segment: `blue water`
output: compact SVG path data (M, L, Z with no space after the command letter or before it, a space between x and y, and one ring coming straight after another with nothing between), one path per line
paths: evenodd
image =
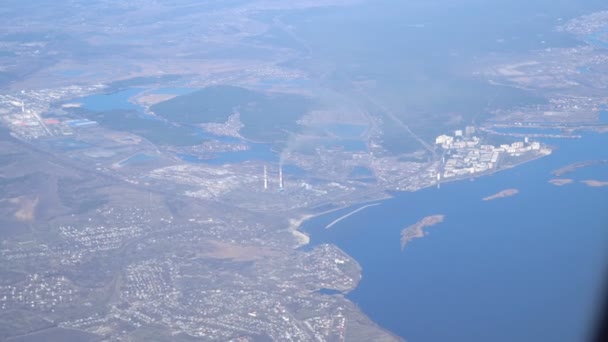
M303 87L310 86L311 82L310 80L302 78L283 79L281 78L268 78L260 81L258 85L264 87L270 87L279 85Z
M140 118L152 120L162 120L161 118L151 115L146 114L141 106L138 105L129 101L130 98L142 92L144 89L136 88L132 88L108 94L97 94L88 96L77 100L77 101L82 103L85 109L98 112L116 110L135 110ZM194 91L197 89L187 88L159 88L151 92L155 94L160 94L183 95Z
M66 121L67 124L72 127L80 127L90 125L95 125L96 123L97 122L93 121L87 119L84 119L80 120L72 120Z
M598 164L576 170L576 172L568 173L564 174L559 177L567 178L571 178L577 181L593 179L603 181L608 181L608 159L606 163Z
M508 128L494 128L495 131L500 133L521 134L543 134L550 135L548 134L559 135L563 135L565 134L561 129L557 128L543 128L529 127L531 128L523 127L510 127Z
M213 153L211 158L206 159L197 157L196 155L184 154L176 154L180 159L186 162L198 164L202 164L221 165L231 163L237 163L252 160L258 160L273 162L278 162L279 156L272 149L272 145L269 144L245 142L250 146L248 150L241 151ZM216 140L221 142L230 144L245 143L242 139L228 136L218 136L198 128L198 135L202 138Z
M601 110L599 116L600 122L604 124L608 124L608 110Z
M140 118L159 120L157 117L145 114L140 106L133 103L129 102L129 98L136 95L143 89L133 88L109 94L98 94L85 97L77 100L82 103L84 108L92 111L129 110L134 110L138 112ZM249 143L251 149L243 151L215 153L211 159L201 159L193 155L183 154L178 154L178 157L184 161L192 163L221 164L241 162L249 160L255 160L278 161L278 155L272 151L270 144L263 144ZM240 139L231 137L216 136L204 131L201 129L197 129L198 135L202 138L212 139L227 143L235 143L244 142ZM154 91L154 93L171 94L184 94L196 90L189 88L162 88Z
M588 66L581 66L576 68L577 72L584 74L591 72L593 70Z
M608 41L603 40L605 36L608 32L608 27L605 28L588 35L585 39L588 43L597 47L604 48L608 48Z
M590 134L579 140L552 140L560 147L552 155L493 175L476 179L443 184L440 189L432 188L413 193L400 193L378 206L369 208L345 219L328 230L322 228L329 222L352 209L347 209L308 221L303 228L311 234L312 244L335 243L358 261L363 268L363 278L358 287L347 296L380 325L409 340L418 342L433 341L584 341L589 330L606 264L608 247L608 188L592 188L578 182L560 187L548 183L553 170L574 162L608 158L608 134ZM410 242L402 253L400 246L400 230L433 213L446 215L446 222L427 229L428 236ZM592 167L568 174L570 178L608 179L606 167ZM521 193L512 197L484 202L481 198L508 188L517 188Z
M158 88L160 89L156 89L151 92L153 94L160 94L179 95L183 95L191 93L196 91L200 89L190 88Z
M76 100L82 103L84 108L93 111L106 111L122 109L131 110L138 110L142 108L133 103L129 102L129 98L141 92L143 89L134 88L120 91L109 94L100 94L92 95Z
M196 133L198 137L207 139L216 140L225 143L241 143L244 141L241 139L236 137L228 136L221 136L210 133L200 128L196 128Z
M271 148L270 144L254 144L252 143L249 150L243 151L230 152L216 153L213 159L208 162L211 164L222 164L242 162L251 160L255 160L273 162L278 162L279 158L278 154L274 153Z
M180 159L186 162L191 163L200 164L209 162L208 161L208 159L200 158L198 156L189 154L179 153L177 154L176 154Z
M258 144L250 143L250 149L243 151L213 153L213 157L205 160L194 155L186 154L178 154L177 156L184 161L191 163L200 164L220 165L232 163L236 163L253 160L272 162L277 163L279 159L279 155L273 152L270 145L266 144Z

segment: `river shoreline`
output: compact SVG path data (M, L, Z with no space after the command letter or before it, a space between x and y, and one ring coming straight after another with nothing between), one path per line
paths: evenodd
M575 281L567 282L559 275L564 271L559 265L568 262L581 263L596 247L590 247L575 260L547 264L543 258L548 255L562 256L565 250L600 241L591 237L599 230L588 227L577 236L574 243L562 240L575 217L587 216L599 206L577 206L571 203L571 192L577 193L579 198L598 197L590 203L601 204L602 192L584 190L590 187L580 181L587 179L600 179L594 174L575 175L572 183L584 185L561 190L549 181L553 176L551 171L561 166L589 159L598 152L591 148L606 139L600 135L592 134L583 141L560 141L555 152L537 164L525 165L528 161L517 164L522 170L506 167L483 175L498 174L493 177L483 177L475 182L463 182L437 190L422 192L435 184L412 191L386 191L394 201L381 201L382 206L358 214L356 219L337 224L331 229L323 229L328 223L362 207L362 202L328 211L345 210L315 221L303 220L300 229L310 235L312 245L329 243L337 245L360 264L365 275L362 282L348 296L366 315L385 329L403 337L412 338L442 334L422 331L417 328L437 318L425 315L430 310L442 302L404 294L422 290L426 292L452 294L445 286L446 280L468 294L450 297L458 303L451 311L475 315L476 319L486 319L479 315L484 306L482 298L492 294L471 290L484 283L483 290L504 291L511 299L501 304L515 310L520 300L512 284L519 288L530 283L534 290L546 287L546 275L557 281L584 289L591 274L573 270L572 276L583 275ZM397 245L392 243L403 226L401 221L413 221L438 212L453 216L447 227L420 243L413 244L408 254L404 257ZM479 201L489 193L521 186L522 194L514 200L505 202ZM546 211L551 199L561 201L566 209L552 219L538 213ZM458 320L467 315L455 319L448 325L460 333L477 329ZM537 305L542 296L563 296L558 290L533 294L525 300ZM461 272L459 267L442 268L444 263L456 263L468 269L464 274L443 279L449 272ZM563 328L574 335L578 330L586 312L578 312L575 328ZM527 270L521 278L507 276L501 269ZM562 313L558 310L545 315L557 319L573 319L572 314ZM509 333L504 336L531 333L522 320L522 328ZM513 256L512 245L519 245L526 256ZM518 214L534 217L535 223L518 221ZM471 298L473 305L461 305L460 298ZM580 309L571 302L562 305L575 311ZM511 213L499 221L495 221L506 209ZM403 320L398 317L411 317L406 330ZM544 313L544 306L538 305L533 312ZM430 284L425 282L431 275L436 281ZM581 304L588 299L581 297L574 302ZM480 272L479 267L489 267L490 262L493 266ZM544 317L540 323L546 325L549 319ZM418 317L419 309L425 314Z
M288 230L300 241L295 248L299 248L310 244L310 233L302 230L301 227L309 220L321 217L325 215L349 208L353 208L353 210L337 219L342 219L357 213L361 210L366 209L370 206L382 205L387 200L393 199L400 194L409 193L413 193L446 183L449 183L468 180L472 181L478 178L483 177L490 176L500 172L509 170L552 155L546 153L527 160L494 170L481 173L468 177L454 177L453 179L445 180L424 186L414 190L409 191L395 190L381 190L376 198L368 199L360 202L356 201L346 204L324 211L318 213L314 213L303 214L295 218L290 218ZM325 227L329 230L330 227L339 222L332 222Z

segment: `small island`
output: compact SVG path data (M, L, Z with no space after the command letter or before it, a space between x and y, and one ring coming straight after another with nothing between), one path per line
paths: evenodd
M591 161L586 161L574 163L561 168L557 169L552 172L554 176L558 177L563 175L569 173L573 172L579 169L597 165L605 164L608 163L608 160L589 160Z
M590 187L604 187L608 186L608 181L590 180L582 180L584 181L580 181Z
M573 179L563 178L557 178L549 180L549 184L550 183L557 186L561 186L569 184L573 182Z
M433 215L426 217L414 224L403 229L401 233L401 247L402 251L408 243L412 240L416 238L421 238L425 236L424 228L436 225L444 221L446 215Z
M519 190L515 189L508 189L501 191L493 195L488 196L483 198L484 201L488 201L497 199L501 198L510 197L515 195L519 193Z

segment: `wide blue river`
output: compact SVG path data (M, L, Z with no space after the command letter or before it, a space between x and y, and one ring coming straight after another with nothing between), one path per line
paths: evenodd
M592 166L561 176L575 181L561 187L549 183L553 170L575 162L608 159L608 134L586 133L583 139L546 141L558 147L552 155L505 171L471 180L443 184L440 189L431 188L412 193L401 193L377 206L366 209L341 221L330 229L324 229L326 224L360 206L355 206L307 221L302 228L311 235L313 245L321 243L334 243L356 259L363 267L363 278L358 287L348 295L366 314L383 327L411 341L419 342L462 341L472 342L503 341L585 341L592 326L607 266L608 236L608 187L590 187L580 181L588 179L608 181L608 164ZM400 244L400 230L433 213L446 215L445 222L426 229L428 236L411 241L402 252ZM481 201L487 196L509 188L519 189L519 195L489 201Z

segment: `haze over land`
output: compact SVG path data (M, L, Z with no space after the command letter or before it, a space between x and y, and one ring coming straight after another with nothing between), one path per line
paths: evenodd
M400 191L415 191L449 182L481 177L547 157L554 152L547 139L579 139L586 131L607 132L605 83L608 69L607 8L603 1L587 1L584 6L567 1L498 1L490 5L475 1L308 0L293 2L274 0L164 0L4 1L0 9L0 279L0 340L72 340L191 341L195 340L294 341L390 341L407 339L383 328L346 295L359 285L364 271L356 260L333 244L310 244L311 238L298 229L305 219L357 205L324 227L355 220L361 213L381 208L381 201ZM574 171L606 164L599 160L582 160L554 171L543 184L567 185ZM426 218L402 231L401 248L424 234L424 228L444 221L443 214ZM589 178L584 184L601 189L606 181ZM508 189L485 200L515 195L518 190Z

